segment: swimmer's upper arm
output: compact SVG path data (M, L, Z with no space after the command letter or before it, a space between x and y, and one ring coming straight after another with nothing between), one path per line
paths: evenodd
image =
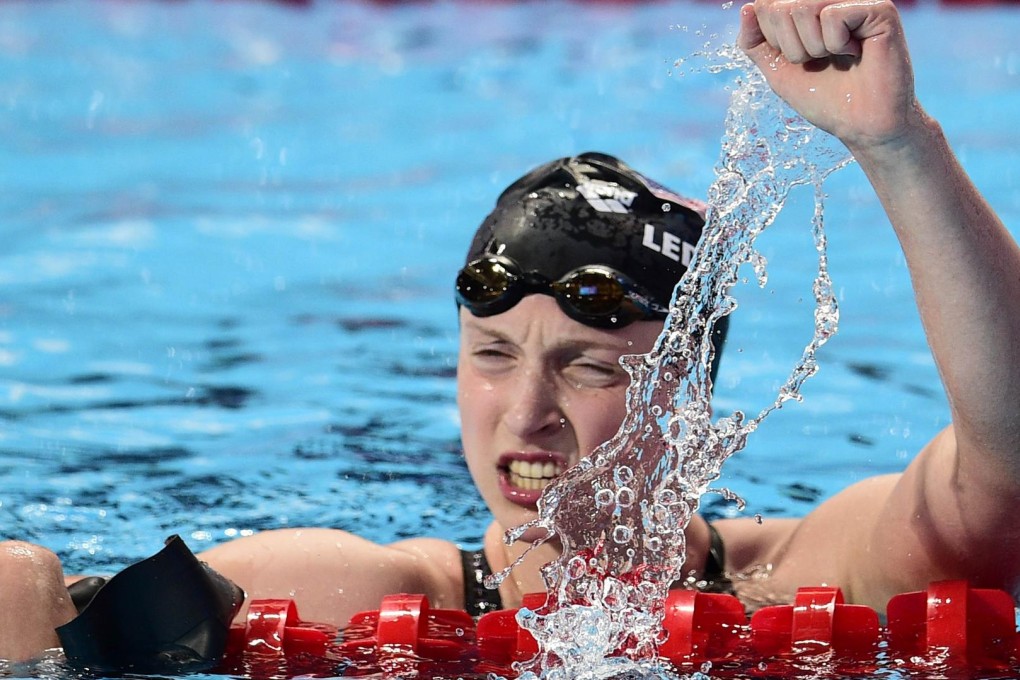
M887 580L896 580L902 589L924 589L930 581L946 579L967 579L972 585L1014 591L1020 571L1020 529L1014 519L1020 494L1009 466L997 463L997 458L974 450L961 451L956 431L952 425L935 436L900 477L884 506L870 541L888 556Z
M826 501L796 525L786 538L775 546L770 557L774 564L773 581L792 592L801 585L839 585L847 600L883 611L894 594L925 589L932 580L967 579L973 585L1014 591L1020 569L1020 530L1012 518L1020 496L1006 471L996 472L990 465L970 470L967 461L962 462L952 425L934 437L902 474L885 475L863 480Z
M378 609L382 597L394 593L419 593L427 595L435 606L445 606L449 602L455 602L460 582L459 563L452 558L457 548L448 542L417 539L389 546L377 544L341 530L315 528L267 531L232 541L203 552L198 557L244 589L249 599L280 598L294 599L302 619L344 626L353 613Z
M426 591L430 597L430 604L435 608L461 609L465 608L464 593L464 578L459 547L447 541L431 538L415 538L391 544L392 549L404 551L413 556L420 568L420 575L426 585Z
M766 518L759 524L749 519L726 520L715 523L726 541L727 559L731 570L738 572L764 570L765 578L757 582L745 584L747 599L754 601L790 601L800 586L840 586L849 602L860 602L868 597L857 589L856 570L863 566L861 555L866 551L867 537L876 522L882 506L896 482L897 474L871 478L855 484L822 503L804 518ZM738 591L743 587L737 579Z

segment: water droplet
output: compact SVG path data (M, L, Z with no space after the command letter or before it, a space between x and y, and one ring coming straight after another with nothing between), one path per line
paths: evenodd
M650 506L650 516L657 522L662 523L668 520L669 516L669 512L667 508L660 503L655 503Z
M567 574L570 579L579 579L585 574L587 570L585 562L582 557L576 556L567 562Z
M659 503L665 506L674 505L678 500L676 492L669 488L663 488L657 492L656 496Z
M634 476L633 470L628 466L622 465L614 468L614 480L618 486L624 486L628 484L633 480Z

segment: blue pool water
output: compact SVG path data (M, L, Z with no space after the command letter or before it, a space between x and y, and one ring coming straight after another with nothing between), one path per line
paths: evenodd
M454 395L456 322L450 288L471 234L503 186L534 164L587 149L611 152L680 191L701 197L713 177L731 75L673 71L673 61L733 36L737 12L710 2L629 4L436 2L390 6L328 1L301 8L265 3L56 2L0 3L0 536L33 540L58 551L73 572L109 572L155 552L167 534L180 533L196 551L259 528L308 525L342 527L382 542L424 533L476 544L488 518L460 458ZM851 166L828 182L831 269L843 310L840 334L820 354L822 372L805 388L805 402L776 413L728 466L724 482L747 499L746 514L799 515L855 479L899 469L947 419L947 408L912 305L907 275L891 232L859 169ZM921 3L905 11L922 103L941 120L964 163L1015 234L1020 221L1020 60L1020 11L1007 7L962 10ZM807 193L759 243L771 264L767 288L742 288L717 391L717 409L755 411L768 403L810 336L812 253ZM733 515L735 508L709 496L707 512Z

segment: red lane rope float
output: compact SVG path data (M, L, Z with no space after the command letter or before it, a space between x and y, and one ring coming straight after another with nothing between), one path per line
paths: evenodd
M944 655L954 663L985 668L1005 668L1020 660L1017 647L1016 618L1013 599L1006 592L999 590L969 588L965 581L942 581L930 585L927 591L897 595L891 599L887 607L890 648L900 655L928 657L935 655Z
M476 631L479 657L499 665L509 666L512 662L525 661L534 657L539 651L538 643L529 631L519 626L516 620L518 609L490 612L479 618ZM532 610L539 610L546 603L546 595L542 593L531 593L523 596L522 607Z
M229 632L226 653L218 668L221 674L254 678L289 677L301 675L321 675L330 673L339 665L333 649L340 633L336 627L328 624L307 622L300 620L294 600L285 599L263 599L250 602L245 625L233 625Z
M475 644L475 621L467 612L459 610L431 609L427 596L414 594L397 594L387 596L383 599L379 610L360 613L351 618L348 630L364 630L370 634L349 634L337 646L338 651L345 654L356 655L367 650L396 652L434 661L452 661L461 659Z
M856 655L873 652L879 643L879 621L877 613L867 606L846 604L839 588L823 587L799 588L793 604L764 607L751 616L751 641L756 653L766 657L785 655L794 652L806 653L810 649L832 651L841 655Z
M313 624L300 621L294 600L274 599L254 600L249 607L246 625L242 628L232 626L229 646L240 644L244 651L264 655L302 654L324 655L331 644L335 641L338 631L335 627L324 624Z
M678 590L669 592L666 603L663 627L669 633L666 641L659 646L659 655L677 665L723 658L734 654L741 642L741 636L747 624L743 605L732 595L703 593L692 590Z
M733 596L685 590L671 591L666 602L663 626L667 634L658 654L680 668L710 662L753 664L758 671L782 676L785 661L829 654L844 672L871 672L879 668L880 652L919 666L930 660L973 669L1020 669L1020 653L1013 599L1004 591L970 588L964 580L932 583L926 591L897 595L887 606L887 627L881 628L877 613L867 606L846 604L839 588L807 587L799 589L792 604L764 607L747 619L742 604ZM232 627L224 668L237 669L239 658L282 659L300 655L348 666L346 675L403 675L411 671L419 677L495 671L512 677L512 663L530 659L539 651L536 640L516 623L517 609L486 613L477 622L461 610L433 609L424 595L401 594L384 597L379 610L357 613L342 633L334 627L300 621L293 600L256 600L251 603L246 624ZM522 606L541 613L546 601L545 594L526 595Z

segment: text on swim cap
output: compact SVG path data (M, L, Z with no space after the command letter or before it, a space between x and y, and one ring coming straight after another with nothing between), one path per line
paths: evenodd
M670 232L662 231L661 242L656 241L656 228L651 224L645 224L642 245L671 259L681 263L684 267L688 267L695 251L695 245L689 244Z
M629 213L629 207L637 196L636 192L629 191L615 184L598 180L591 180L577 185L576 189L594 209L600 212Z

